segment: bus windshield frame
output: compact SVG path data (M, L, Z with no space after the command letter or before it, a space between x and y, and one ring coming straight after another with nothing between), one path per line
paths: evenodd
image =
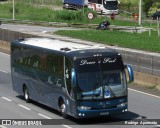
M106 99L110 99L115 98L122 97L127 95L127 85L125 72L123 64L122 59L118 57L114 57L110 58L106 57L103 57L99 58L95 58L79 59L75 62L77 75L76 73L77 79L77 100L87 100Z

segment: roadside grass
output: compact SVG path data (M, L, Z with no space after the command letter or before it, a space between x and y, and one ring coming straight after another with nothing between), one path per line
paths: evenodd
M114 19L116 20L111 20L109 16L98 16L94 11L94 17L96 17L92 20L88 20L87 15L89 10L85 9L85 15L81 15L84 13L83 12L82 10L78 11L68 10L53 10L46 7L41 8L33 6L30 4L28 4L20 2L16 2L15 9L16 15L15 13L15 18L21 20L41 21L48 22L61 22L77 24L97 24L97 25L105 19L109 20L111 24L111 25L130 26L138 26L138 22L134 22L134 20L128 21ZM95 42L102 43L110 45L116 45L122 47L132 48L137 49L149 51L160 52L160 47L159 38L157 37L157 33L153 31L150 38L148 35L148 32L142 33L141 34L135 33L130 33L114 31L106 31L86 30L80 31L59 31L55 33L59 34L69 36L86 40L94 41ZM4 4L0 4L0 18L12 19L12 3L6 3ZM148 23L144 22L142 26L156 28L156 23Z
M129 2L138 6L139 2L139 0L118 0L121 2L125 3L129 3Z
M114 31L108 30L110 31L92 30L60 30L56 32L55 33L55 34L72 37L82 39L87 41L91 41L108 45L112 45L122 47L136 49L155 52L160 52L160 39L158 36L157 32L153 31L150 37L148 34L148 32L140 33L132 33L126 32Z
M110 17L111 16L97 16L96 12L93 11L94 15L94 19L93 20L89 20L87 17L87 15L90 10L85 9L85 15L83 15L83 10L78 11L68 10L54 10L50 9L47 7L41 7L29 4L29 0L28 3L22 2L16 2L15 7L15 19L20 20L28 20L35 21L54 22L61 22L83 24L98 24L104 20L106 19L106 20L110 21L111 25L130 26L138 26L138 21L136 22L134 22L134 18L133 17L130 21L122 19L117 19L118 16L116 16L115 20L111 20ZM12 19L12 4L10 1L9 3L1 4L0 5L0 18L7 19ZM156 28L156 23L148 23L144 21L142 25L145 27L151 27ZM49 3L49 0L48 1Z
M34 4L47 5L51 5L58 6L62 5L62 0L17 0L15 1L27 4ZM13 0L9 0L11 1Z

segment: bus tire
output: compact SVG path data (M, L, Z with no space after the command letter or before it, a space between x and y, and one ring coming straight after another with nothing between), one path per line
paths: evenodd
M28 103L30 102L29 93L28 88L25 86L24 85L23 92L25 101Z
M60 112L63 118L67 118L66 109L66 105L64 101L62 100L60 104Z

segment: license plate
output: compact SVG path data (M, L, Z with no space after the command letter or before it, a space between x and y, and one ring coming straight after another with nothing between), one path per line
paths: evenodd
M101 115L109 115L109 112L103 112L101 113L99 114Z

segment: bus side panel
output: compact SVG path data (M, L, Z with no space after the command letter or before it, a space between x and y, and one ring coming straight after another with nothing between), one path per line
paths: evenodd
M13 90L15 91L19 94L23 94L21 83L21 81L23 77L22 75L19 75L18 71L17 73L18 68L17 68L15 60L21 56L20 49L21 48L13 43L11 43L11 50L9 51L11 51L10 55L10 59L11 63L10 61L11 69L11 75Z
M21 78L22 80L22 76L18 75L18 74L12 71L11 70L12 78L12 82L13 90L17 92L18 94L22 95L23 94L22 83Z

